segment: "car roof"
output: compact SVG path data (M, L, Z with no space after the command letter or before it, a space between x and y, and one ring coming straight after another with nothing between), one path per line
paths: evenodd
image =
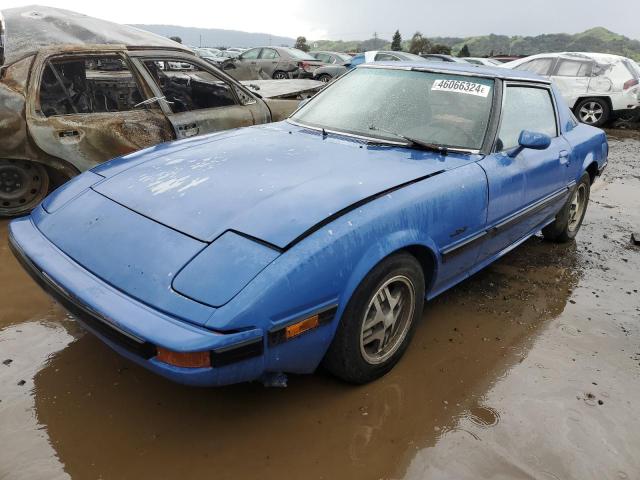
M531 72L508 69L497 66L490 66L467 63L443 62L388 61L363 64L356 68L388 68L401 70L412 69L416 70L449 73L474 76L478 76L508 80L515 80L532 82L550 84L550 80Z
M10 64L25 57L36 53L40 48L57 45L122 45L130 49L148 47L155 48L178 49L191 53L189 48L162 36L136 28L99 19L68 10L32 5L23 7L2 10L5 28L5 41L4 50L5 64Z
M526 61L538 58L553 57L569 58L588 58L596 60L620 60L628 58L620 55L606 53L588 52L549 52L547 53L542 53L529 56L518 60L519 61Z

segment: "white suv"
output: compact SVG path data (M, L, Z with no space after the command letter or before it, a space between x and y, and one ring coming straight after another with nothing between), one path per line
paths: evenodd
M557 53L538 54L501 65L507 68L530 71L551 79L556 85L580 122L600 127L612 119L631 112L640 106L640 66L634 61L628 58L616 55L593 53L565 52Z

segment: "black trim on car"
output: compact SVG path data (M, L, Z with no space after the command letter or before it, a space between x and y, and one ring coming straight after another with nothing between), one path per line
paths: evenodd
M36 266L15 241L11 234L9 240L10 249L19 262L36 283L67 310L82 324L92 331L101 335L129 352L144 360L149 360L157 355L157 349L155 345L121 329L87 306L68 292L46 273ZM210 351L211 367L220 367L239 362L251 358L262 355L264 351L264 336L249 340Z
M430 174L422 176L387 189L362 199L340 210L329 216L320 222L312 226L284 247L284 252L298 243L330 223L353 210L354 210L368 203L400 189L438 175L446 171L444 170L440 170Z
M9 239L10 249L19 262L31 277L51 296L75 317L81 323L140 358L148 360L157 354L155 345L122 330L97 313L66 291L48 275L36 266L17 244L10 234Z
M259 337L235 344L210 351L211 367L220 367L239 362L254 357L261 356L264 352L264 344L263 337Z
M573 181L565 187L552 193L521 210L516 212L489 228L471 235L464 239L448 246L441 250L443 262L449 261L456 256L462 253L472 246L483 239L488 235L495 236L501 233L506 229L516 224L546 208L562 197L567 195L575 186L577 182Z

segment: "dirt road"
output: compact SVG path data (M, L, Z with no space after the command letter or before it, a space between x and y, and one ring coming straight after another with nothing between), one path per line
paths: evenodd
M631 247L630 232L640 230L640 137L612 131L609 170L595 185L585 223L576 244L556 245L534 238L481 273L428 304L409 351L393 372L375 383L360 387L347 386L324 374L291 378L287 389L268 389L254 383L219 389L192 389L172 384L124 360L82 330L22 272L6 247L6 221L0 224L0 479L115 478L315 479L445 478L640 479L640 247Z

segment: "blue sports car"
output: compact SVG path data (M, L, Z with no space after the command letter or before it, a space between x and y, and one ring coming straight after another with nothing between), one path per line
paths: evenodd
M94 334L123 355L165 377L190 385L221 385L260 379L269 383L279 373L312 373L321 363L336 376L353 383L366 383L388 372L405 353L425 302L473 274L540 231L551 241L569 242L577 235L587 208L591 185L607 164L608 144L603 131L577 122L553 85L541 77L521 71L471 65L393 62L359 66L300 107L287 121L168 143L112 160L80 175L53 193L29 215L10 223L10 242L15 253L32 276Z

